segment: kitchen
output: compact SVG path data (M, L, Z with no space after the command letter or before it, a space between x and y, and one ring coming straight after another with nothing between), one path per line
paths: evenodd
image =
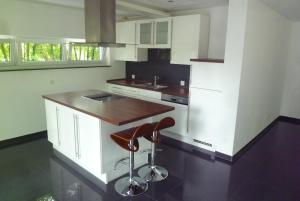
M13 68L9 64L1 66L1 85L3 89L1 138L5 144L13 143L10 139L23 139L25 134L37 134L45 138L44 134L47 127L45 105L42 96L49 100L53 94L97 89L96 95L99 90L125 97L165 106L174 111L148 114L136 126L146 123L158 122L165 117L172 117L175 121L175 125L162 131L161 140L162 152L157 154L158 160L166 167L170 166L161 157L174 147L176 151L195 152L208 157L213 161L220 161L234 162L250 148L267 126L276 124L279 115L281 121L297 117L296 95L291 101L287 99L291 93L291 86L295 86L296 80L284 77L293 75L292 61L296 57L288 54L290 48L298 49L292 45L297 38L295 25L269 7L267 3L259 1L252 2L222 1L215 1L209 5L201 4L195 9L183 9L188 3L176 7L169 3L161 4L169 6L169 11L118 0L117 5L116 44L126 44L126 47L113 47L100 50L102 59L106 58L102 64L92 64L87 68L82 67L89 64L66 60L64 64L50 64L32 63L24 64L16 57L12 57ZM2 0L3 10L0 15L1 34L5 41L12 41L17 44L29 41L58 41L53 38L78 38L68 43L62 42L63 49L71 48L75 53L80 47L79 43L85 36L83 2L72 1L47 3L20 1L9 2ZM121 168L120 173L110 178L101 180L109 186L101 185L103 190L110 186L112 181L128 172L128 164ZM221 166L226 173L221 177L225 183L231 181L230 172L231 166ZM146 154L136 154L137 169L143 164L147 163ZM120 155L114 153L114 162L110 162L108 169L112 169L116 161L128 153L119 148ZM45 21L49 21L48 26L39 22L36 16L42 14L38 11L43 10ZM145 142L141 140L139 149L149 149ZM170 173L182 175L177 169L167 168ZM231 194L227 188L224 188L220 195ZM20 10L31 14L21 18ZM291 44L284 41L287 37L291 38ZM257 24L258 17L265 20ZM149 19L139 19L139 14ZM81 109L75 106L75 113ZM287 74L282 66L287 66ZM279 55L283 55L285 59L280 59ZM279 22L273 24L274 18ZM113 132L104 135L109 137ZM52 99L56 104L59 100ZM19 52L23 48L16 48ZM17 17L10 18L11 14ZM185 192L183 196L189 196Z

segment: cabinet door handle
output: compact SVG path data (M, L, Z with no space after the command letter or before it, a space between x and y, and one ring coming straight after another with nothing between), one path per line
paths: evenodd
M57 125L56 124L57 128L57 135L58 145L60 146L61 145L60 134L60 117L59 113L60 111L58 107L56 107L56 119L57 123L56 121Z
M77 127L76 120L76 116L77 115L73 114L73 123L74 135L75 153L75 154L78 159L78 149L77 146L78 148L77 143Z
M156 22L153 21L152 24L152 29L153 33L151 37L153 38L151 39L152 41L152 45L156 44Z
M77 114L76 117L76 122L77 130L76 128L77 132L77 148L78 158L80 159L81 158L80 143L80 129L79 118Z

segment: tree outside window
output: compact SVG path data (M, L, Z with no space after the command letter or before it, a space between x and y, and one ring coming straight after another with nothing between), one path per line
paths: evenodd
M11 48L10 43L6 42L0 42L0 63L6 63L11 61Z
M74 61L97 61L101 60L101 48L93 46L77 45L74 44L70 47L72 47L71 53L72 52L71 56L71 60Z
M22 54L22 61L25 62L49 62L62 61L62 45L60 44L40 43L23 43L21 44Z

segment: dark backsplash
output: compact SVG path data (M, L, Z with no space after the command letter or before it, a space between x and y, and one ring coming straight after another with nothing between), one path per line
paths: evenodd
M148 55L149 61L147 62L126 62L126 78L131 80L131 75L134 74L136 75L136 79L139 80L153 81L155 74L161 78L160 81L162 83L170 84L179 86L181 80L184 80L186 82L186 86L189 86L190 66L186 65L180 65L170 64L170 50L166 49L149 49Z

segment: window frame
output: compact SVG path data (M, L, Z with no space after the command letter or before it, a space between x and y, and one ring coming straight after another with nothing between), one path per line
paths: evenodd
M72 49L71 44L76 42L83 43L86 41L84 39L64 38L56 39L58 38L34 38L16 37L0 35L0 42L4 41L10 43L11 47L11 61L6 63L0 63L0 71L12 71L33 70L37 70L60 69L84 68L105 67L111 67L110 54L110 48L104 48L103 54L101 58L104 58L99 61L71 61L71 53L73 52L68 52L67 48ZM22 61L22 43L47 43L62 44L62 61L48 61L44 62L38 61Z
M79 65L79 66L83 65L88 64L92 66L98 66L100 62L100 65L110 65L109 56L109 48L105 48L101 55L100 56L100 60L98 61L80 61L72 60L72 46L77 43L85 43L85 40L83 39L77 39L71 38L73 39L65 39L65 43L68 45L69 45L69 50L65 50L68 51L67 58L68 56L67 60L69 65ZM101 48L100 46L99 48ZM102 58L104 59L101 59Z
M5 62L5 63L0 62L0 70L2 67L6 67L15 65L16 59L15 57L16 53L15 43L14 38L10 36L0 35L0 42L9 43L10 45L10 60L9 62Z
M65 49L64 40L56 39L40 39L21 38L17 38L16 41L17 46L18 50L18 53L17 58L18 56L17 62L17 66L48 66L59 65L63 65L67 64L65 58L67 58ZM28 43L47 44L45 43L54 44L58 44L62 45L62 60L60 61L43 61L45 62L39 61L22 61L22 43Z

